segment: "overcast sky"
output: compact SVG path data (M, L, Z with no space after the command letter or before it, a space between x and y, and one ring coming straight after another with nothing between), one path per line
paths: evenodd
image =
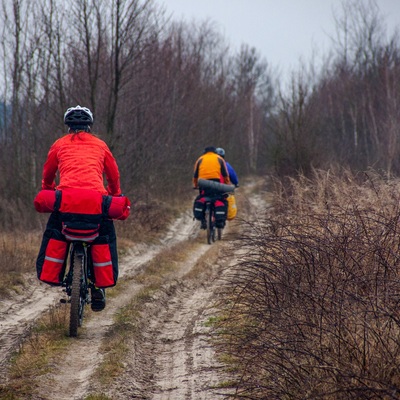
M287 76L290 71L298 69L300 59L307 63L311 60L312 53L319 59L328 52L330 45L329 35L335 36L335 27L334 12L340 16L342 8L342 0L159 0L174 20L199 21L210 19L215 22L218 29L231 46L232 51L236 51L244 43L256 48L263 58L267 60L271 67L277 68L283 73L283 77ZM376 0L388 27L388 34L392 35L396 26L400 29L400 0ZM357 0L367 4L369 0Z

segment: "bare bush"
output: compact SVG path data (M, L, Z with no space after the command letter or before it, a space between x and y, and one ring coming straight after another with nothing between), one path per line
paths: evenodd
M230 277L227 291L231 302L224 308L228 316L218 327L222 337L219 349L233 359L240 376L237 398L256 399L304 399L308 398L339 399L398 399L400 391L399 371L400 351L399 303L400 299L399 254L399 187L397 182L386 182L371 174L362 179L348 173L342 178L317 171L312 182L303 178L292 182L292 190L289 196L277 195L274 207L261 224L248 223L248 233L241 239L246 251Z

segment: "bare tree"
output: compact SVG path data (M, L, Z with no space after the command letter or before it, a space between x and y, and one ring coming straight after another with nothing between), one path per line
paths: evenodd
M247 169L248 172L255 172L257 167L257 156L261 138L261 134L258 116L262 118L263 113L268 114L271 103L265 100L273 96L271 78L267 63L261 59L255 48L250 48L244 44L235 60L234 81L236 89L236 95L240 104L241 116L242 120L240 124L241 134L247 140L241 143L247 149L247 158L248 162Z

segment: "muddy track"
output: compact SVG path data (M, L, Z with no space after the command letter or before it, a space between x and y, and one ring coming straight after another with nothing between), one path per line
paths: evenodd
M22 293L2 302L0 308L0 383L6 382L8 364L12 355L23 341L29 334L37 318L52 307L56 306L65 295L60 287L52 287L37 280L35 276L30 275L25 278L27 284ZM171 226L160 245L150 245L140 244L131 249L128 256L120 262L120 279L133 276L138 273L149 260L165 248L183 240L188 240L196 234L196 228L190 215L186 214L176 220ZM99 343L102 337L97 326L103 326L103 334L112 321L114 313L127 298L123 292L119 297L108 306L105 311L85 323L85 330L87 334L88 343L96 342L95 338L91 337L90 323L95 325ZM85 334L80 336L84 338Z
M147 307L140 336L129 340L129 351L125 358L123 372L110 386L104 388L94 377L94 372L103 359L102 345L118 311L132 300L142 287L137 283L123 286L116 296L109 300L105 311L92 315L85 323L77 338L71 338L69 347L51 366L51 370L47 375L39 377L37 388L30 398L43 400L83 399L90 394L103 394L112 399L145 399L164 400L211 399L222 398L230 391L223 388L223 383L231 380L215 356L210 337L209 319L215 317L214 300L223 282L223 274L228 262L234 262L234 251L231 245L231 232L240 229L240 221L232 221L224 231L224 238L211 246L205 244L205 232L199 230L198 223L192 221L192 216L188 213L172 225L163 242L158 245L137 247L120 263L121 279L134 277L142 271L148 261L171 245L187 240L199 242L196 248L165 283ZM27 335L34 320L52 304L59 301L60 291L39 283L33 283L34 289L31 298L30 315L24 315L23 297L8 305L9 315L3 312L0 321L3 341L0 352L0 378L6 379L7 363L12 352ZM247 198L243 190L241 203L249 209L263 202L262 198ZM191 272L198 262L205 259L209 265L205 272L194 277ZM230 252L230 258L221 256L226 252ZM20 319L14 320L19 311L22 315ZM7 305L2 305L2 309L7 309Z
M162 288L148 305L145 313L147 321L142 324L143 330L140 337L131 341L128 347L132 349L129 354L124 371L110 388L103 392L113 399L124 399L131 398L161 400L171 399L214 399L229 392L221 388L221 384L232 378L224 372L224 366L218 362L211 342L210 319L215 317L214 302L216 294L223 283L223 272L225 263L219 261L222 251L230 244L226 238L211 247L206 244L199 245L197 251L191 254L190 260L183 263L176 277ZM203 262L207 258L206 272L194 278L189 274L198 262Z
M154 377L152 381L150 397L155 400L178 399L214 399L226 392L220 388L221 384L231 378L224 371L223 365L219 363L215 355L210 338L210 329L207 322L216 315L213 309L215 293L222 283L218 279L221 265L214 265L213 275L200 286L182 284L177 289L174 295L174 300L169 302L167 306L158 319L151 324L150 329L151 334L149 342L154 362Z

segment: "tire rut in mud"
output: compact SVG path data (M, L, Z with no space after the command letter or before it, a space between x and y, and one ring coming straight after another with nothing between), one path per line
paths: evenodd
M131 398L161 400L165 399L184 400L192 399L197 400L218 398L229 392L218 385L231 379L224 371L223 367L217 360L210 340L212 332L207 323L215 315L214 300L223 282L224 261L219 254L230 246L230 230L240 223L232 221L224 231L223 239L209 246L203 233L193 221L183 219L174 225L162 246L154 248L150 247L134 253L126 260L121 276L132 278L144 269L144 264L155 256L163 246L168 246L181 240L200 241L197 248L179 268L178 274L167 281L147 305L142 314L143 320L140 333L127 341L129 351L123 362L123 371L108 387L103 387L94 377L93 373L102 360L101 343L107 336L107 332L112 323L112 316L132 298L138 289L131 286L119 299L115 298L106 309L106 313L84 323L87 333L74 342L73 352L86 352L89 356L64 373L62 364L70 359L68 352L60 356L61 361L45 379L47 385L41 381L40 400L51 399L57 388L53 392L48 388L55 382L59 390L62 385L64 399L81 399L90 394L103 394L114 400ZM209 264L205 271L194 278L191 271L198 261L203 259ZM104 321L96 327L96 319ZM178 238L176 232L184 233ZM182 227L189 228L183 232Z
M214 281L208 284L183 286L178 287L174 297L174 301L170 301L166 310L151 326L152 332L161 332L151 340L155 369L152 391L152 399L156 400L173 399L211 399L217 397L216 392L220 392L218 386L224 379L222 372L222 366L217 362L210 339L210 332L207 326L209 319L213 317L213 307L214 291L220 285Z
M211 330L209 322L215 315L214 303L218 290L223 283L221 279L223 267L218 259L223 244L219 241L211 251L208 245L203 245L190 261L193 267L202 257L208 260L205 272L194 278L190 273L164 286L147 305L140 338L134 338L128 347L132 349L128 357L124 373L117 378L112 387L107 390L106 394L114 399L136 398L158 400L215 399L227 393L227 389L220 388L220 384L232 379L224 371L223 365L218 362L211 341ZM186 272L191 269L186 265Z

